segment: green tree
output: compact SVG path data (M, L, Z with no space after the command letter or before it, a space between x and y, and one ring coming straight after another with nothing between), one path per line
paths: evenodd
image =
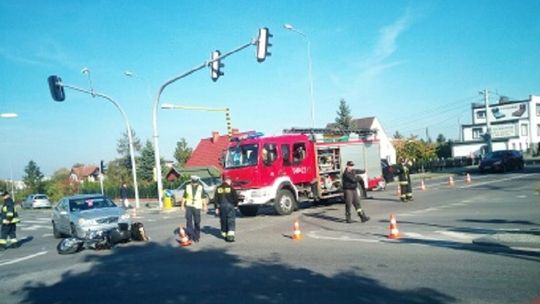
M123 158L129 158L130 156L129 145L129 140L127 131L122 133L122 137L117 141L117 153ZM137 137L135 132L132 128L131 130L131 134L133 142L133 146L134 152L140 152L140 151L142 147L140 139Z
M340 130L349 129L351 128L352 124L352 119L351 112L350 108L344 98L343 100L343 97L340 101L339 107L337 113L336 111L337 116L335 120L335 122Z
M62 197L75 194L78 190L75 184L70 183L70 170L66 168L61 168L54 172L54 173L50 180L46 182L44 188L46 189L46 193L52 201L50 202L55 202L61 199Z
M141 155L137 161L137 170L138 176L143 182L152 183L154 180L155 155L153 146L148 139L145 144L141 150ZM162 173L166 173L165 172L162 166ZM161 164L163 161L161 158Z
M400 132L396 130L393 136L394 139L402 139L405 137L400 133L398 133Z
M183 166L191 156L193 149L189 147L187 142L185 138L181 138L177 143L176 148L174 154L174 156L179 166Z
M23 181L29 190L33 193L37 193L42 192L43 188L43 183L42 181L44 176L41 172L39 166L32 159L27 165L24 170L25 174L23 177Z

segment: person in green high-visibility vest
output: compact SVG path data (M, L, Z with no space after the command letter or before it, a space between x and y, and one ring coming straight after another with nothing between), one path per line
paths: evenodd
M205 212L207 211L207 202L208 196L203 187L199 182L200 178L197 176L192 176L190 183L186 185L184 192L183 199L181 203L181 207L183 210L185 205L186 228L188 236L195 242L199 242L200 236L201 210Z

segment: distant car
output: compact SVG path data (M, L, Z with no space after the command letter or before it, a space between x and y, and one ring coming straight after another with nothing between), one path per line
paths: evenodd
M29 195L21 204L21 207L26 209L35 208L51 208L52 205L47 196L48 195L42 194L31 194L33 195Z
M495 171L504 172L517 169L522 170L524 167L524 161L523 156L520 151L514 150L502 150L498 151L494 151L486 154L486 156L480 161L479 168L480 172Z
M200 182L203 188L208 195L210 200L213 200L215 190L217 186L221 185L221 179L216 177L204 177L200 178ZM165 190L174 196L174 202L177 203L182 199L186 185L191 181L185 181L180 186L175 189Z
M112 200L100 194L90 194L88 195L79 195L62 198L52 211L52 219L53 233L56 238L60 238L64 236L69 236L83 238L92 231L103 231L117 228L120 232L123 240L129 240L131 235L131 218L128 212L123 208L116 206Z

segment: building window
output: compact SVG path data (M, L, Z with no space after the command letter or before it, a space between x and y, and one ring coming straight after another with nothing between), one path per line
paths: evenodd
M536 116L540 116L540 104L536 104Z
M527 124L521 124L521 136L528 136L528 131Z
M537 136L540 136L540 124L538 125L537 126Z
M475 139L479 139L483 133L482 130L482 128L473 128L472 131L472 138Z
M480 110L482 111L477 111L476 114L476 118L479 119L484 119L486 115L484 114L486 114L485 110Z

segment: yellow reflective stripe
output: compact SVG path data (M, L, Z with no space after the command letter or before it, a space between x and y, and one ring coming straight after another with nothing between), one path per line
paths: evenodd
M12 243L14 243L18 242L17 239L10 239L11 244Z
M235 235L235 231L228 231L227 236L234 236Z
M0 239L0 245L2 245L6 244L7 241L4 239Z
M14 215L14 213L13 212L10 212L6 213L6 216L9 217L13 217Z
M2 208L2 212L5 212L3 213L7 212L7 206L5 206Z

